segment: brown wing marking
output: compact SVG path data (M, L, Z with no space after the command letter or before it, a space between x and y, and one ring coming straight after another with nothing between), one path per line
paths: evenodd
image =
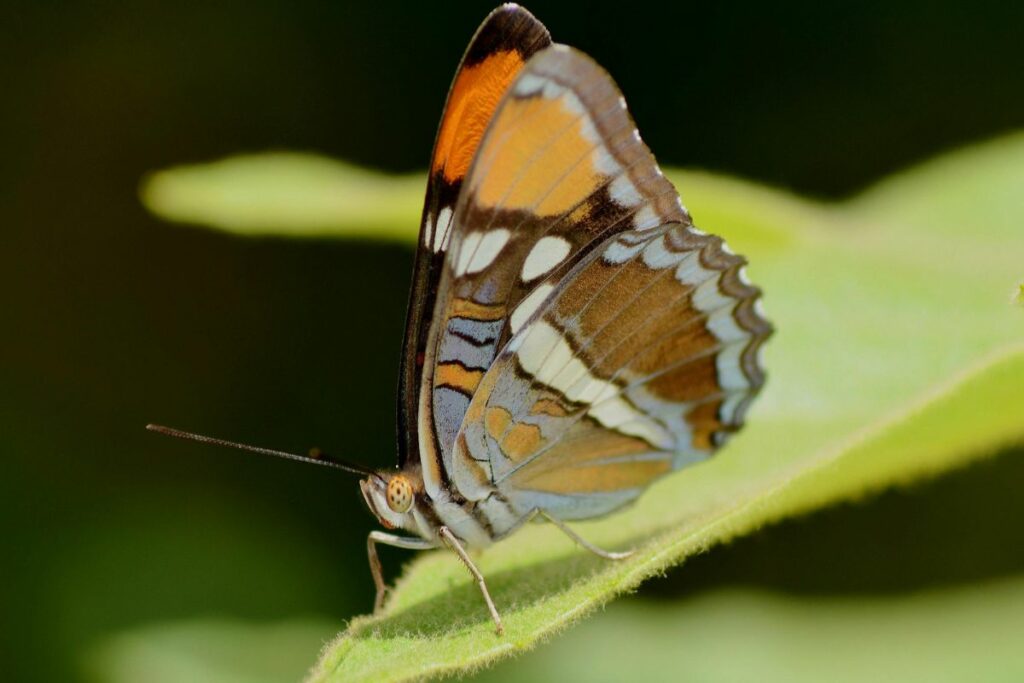
M772 329L758 311L759 290L746 282L742 258L730 253L720 239L677 223L656 230L624 233L608 240L570 273L537 314L517 333L482 380L457 439L456 459L472 463L515 504L525 509L544 503L567 519L602 514L632 499L655 477L709 456L742 423L746 408L765 380L757 352ZM542 436L531 454L506 452L504 437L523 423L535 426ZM503 420L483 430L478 420L496 410L506 411ZM615 450L625 442L631 445L624 453Z

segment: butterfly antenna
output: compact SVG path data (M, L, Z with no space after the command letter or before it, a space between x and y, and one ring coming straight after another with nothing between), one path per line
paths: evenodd
M146 430L177 438L213 445L226 447L328 467L363 476L368 476L375 473L370 468L333 459L326 455L316 451L316 456L304 456L276 450L244 444L184 431L157 424L146 424Z

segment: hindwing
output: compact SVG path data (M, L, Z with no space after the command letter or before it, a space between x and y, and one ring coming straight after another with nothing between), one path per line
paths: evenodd
M749 404L765 380L758 351L772 330L759 311L759 290L747 282L742 258L731 253L720 239L683 224L672 223L650 230L632 230L605 240L566 276L538 312L517 331L481 380L457 438L452 457L452 483L467 499L482 499L497 489L519 515L538 507L562 519L582 519L607 513L631 501L658 476L706 458L741 426Z

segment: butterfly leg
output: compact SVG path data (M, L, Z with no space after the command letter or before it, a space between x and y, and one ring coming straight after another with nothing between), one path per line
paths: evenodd
M421 550L433 548L435 544L424 539L404 537L380 531L372 531L368 536L367 541L368 555L371 572L376 588L374 611L379 612L382 608L387 589L383 576L382 566L376 548L376 544L380 543L391 546L406 549Z
M446 543L458 556L477 582L499 635L503 635L503 625L499 614L490 595L483 576L471 559L459 541L445 525L438 528L439 534Z
M539 514L558 528L580 546L600 557L611 560L622 560L632 555L636 551L632 550L620 552L607 551L592 544L580 536L563 522L555 518L540 510Z

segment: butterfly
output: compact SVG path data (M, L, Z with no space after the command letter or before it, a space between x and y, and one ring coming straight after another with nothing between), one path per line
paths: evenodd
M579 50L553 43L547 29L524 8L509 3L490 13L471 40L451 86L435 142L417 248L399 381L397 469L378 471L325 456L299 456L150 425L157 432L315 463L357 473L365 503L386 530L369 533L368 552L379 611L387 590L376 548L379 543L408 549L451 548L474 577L499 634L503 623L482 575L467 551L500 541L533 520L552 523L585 549L612 560L630 554L599 549L572 530L567 523L603 516L625 507L661 476L708 458L738 430L765 377L760 351L772 330L760 307L760 291L745 277L745 262L718 237L699 230L639 136L618 87L600 66Z

